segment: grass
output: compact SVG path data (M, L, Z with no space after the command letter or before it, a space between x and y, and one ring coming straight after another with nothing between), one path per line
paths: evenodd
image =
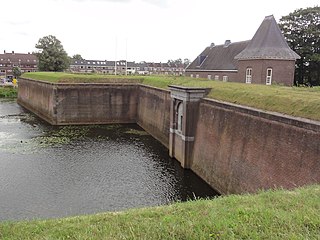
M134 209L122 212L101 214L39 221L9 222L0 222L0 239L7 239L191 239L290 239L320 239L320 185L315 185L290 191L278 190L270 190L253 195L232 195L209 200L198 200L158 207L141 209Z
M16 98L17 96L17 88L9 87L0 87L0 98Z
M27 73L22 76L38 80L43 80L53 82L134 82L139 82L144 84L161 88L166 88L170 85L177 85L195 87L201 87L212 88L208 96L210 98L266 110L320 121L320 87L309 88L297 87L288 87L275 85L271 86L259 85L251 84L251 85L239 83L226 83L219 81L215 81L203 79L198 79L186 77L160 76L129 76L127 77L121 76L90 74L51 73L45 72L39 72L35 73Z

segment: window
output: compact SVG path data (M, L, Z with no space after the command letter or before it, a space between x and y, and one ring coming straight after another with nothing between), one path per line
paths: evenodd
M196 78L199 78L199 74L196 74Z
M193 78L193 74L190 74L190 77Z
M252 68L247 68L246 71L246 83L251 84L252 80Z
M219 75L215 75L214 80L219 80Z
M228 76L223 76L223 82L228 82Z
M272 81L272 68L268 68L267 70L266 81L266 85L271 85Z
M178 105L177 109L178 117L178 123L177 130L181 132L182 132L183 116L183 104L181 101Z
M210 75L208 75L208 80L211 80L212 78L212 76Z

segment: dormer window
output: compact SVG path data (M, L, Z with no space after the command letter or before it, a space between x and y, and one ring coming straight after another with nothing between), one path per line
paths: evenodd
M208 56L202 55L201 54L198 58L198 66L200 67L206 58Z

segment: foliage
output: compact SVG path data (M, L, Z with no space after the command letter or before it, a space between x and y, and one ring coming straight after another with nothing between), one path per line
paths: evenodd
M68 56L63 47L61 43L55 36L50 35L39 39L39 40L35 47L40 50L34 54L38 57L39 62L38 63L38 67L40 71L53 71L58 72L63 71L68 68L69 64L69 60Z
M257 194L233 195L221 197L210 200L197 200L152 208L134 209L123 212L106 213L94 215L37 221L23 222L0 222L0 239L7 239L156 239L265 239L319 239L320 233L320 203L319 199L320 193L320 185L315 185L297 189L293 191L273 190L261 192Z
M13 74L15 78L17 78L21 76L22 74L20 67L16 66L14 67L13 68Z
M290 47L301 56L301 59L297 60L297 67L295 77L295 81L297 85L301 84L308 85L320 85L320 6L312 7L301 9L296 10L288 15L281 18L279 25L284 35L287 40Z
M182 62L182 60L180 57L179 59L173 60L168 60L168 61L167 63L172 66L177 65L177 66L182 65L185 67L186 67L190 64L190 60L187 58L185 58Z
M84 60L84 59L80 54L76 54L72 56L72 60Z
M0 87L0 98L16 98L18 93L17 88L9 87Z
M198 79L186 77L162 76L130 76L126 77L122 76L91 74L76 74L56 73L38 72L36 73L26 73L22 76L38 80L44 80L52 82L69 82L73 83L88 82L125 83L132 82L141 83L155 87L167 89L169 85L177 85L195 87L199 87L212 88L208 95L209 98L243 105L270 111L278 112L298 117L302 117L320 121L320 87L288 87L275 85L269 86L262 85L225 82L202 79Z

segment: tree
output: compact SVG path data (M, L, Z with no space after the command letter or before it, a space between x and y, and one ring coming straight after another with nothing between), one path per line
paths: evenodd
M69 67L69 58L61 43L55 36L50 35L39 39L39 40L35 47L40 50L34 54L38 57L39 62L38 63L38 67L40 71L63 71Z
M14 67L12 68L14 69L12 69L14 77L16 78L20 77L22 73L20 67L16 67L18 66Z
M315 6L317 7L296 10L288 15L284 16L280 19L279 25L289 45L294 51L300 55L301 59L297 60L295 76L295 84L320 85L320 6Z
M84 58L81 58L83 57L79 54L76 54L72 56L72 60L84 60Z

